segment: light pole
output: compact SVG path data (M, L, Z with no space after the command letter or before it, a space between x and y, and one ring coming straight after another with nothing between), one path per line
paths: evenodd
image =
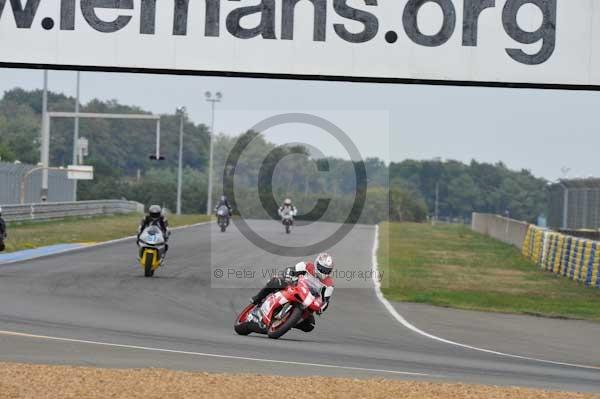
M79 147L78 149L79 141L79 117L75 117L74 122L73 148L73 158L72 165L78 165L78 161ZM80 71L77 71L76 80L76 96L75 113L79 115L80 109ZM77 180L73 180L73 202L77 201L77 188L78 182Z
M179 215L181 214L181 209L182 187L182 175L183 153L183 140L184 124L186 113L186 107L177 108L177 112L180 116L179 146L178 169L177 197L176 213Z
M434 225L438 222L439 214L439 182L440 181L436 182L435 191L435 201L434 220Z
M207 215L211 215L212 211L212 186L213 164L213 155L215 115L215 107L216 103L220 102L223 97L222 93L217 92L213 95L209 90L205 94L206 100L211 103L211 127L209 135L209 157L208 180L207 207L206 212Z
M42 164L47 167L49 162L49 140L50 140L48 132L49 123L48 112L48 71L44 69L43 81L42 112L41 149L41 155L40 160ZM45 202L48 197L48 170L44 168L42 176L42 184L40 196L40 201Z

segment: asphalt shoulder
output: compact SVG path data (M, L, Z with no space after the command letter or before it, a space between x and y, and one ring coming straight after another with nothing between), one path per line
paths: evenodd
M500 352L552 361L571 363L593 366L600 366L600 353L597 349L598 337L600 337L600 323L587 321L545 318L532 316L460 310L444 308L421 304L392 302L393 306L401 315L418 328L430 334L463 344Z

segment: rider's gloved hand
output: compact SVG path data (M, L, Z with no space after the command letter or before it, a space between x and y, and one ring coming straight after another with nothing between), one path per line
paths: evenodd
M284 278L288 281L294 282L298 280L298 275L299 275L294 267L289 267L285 269L284 274Z

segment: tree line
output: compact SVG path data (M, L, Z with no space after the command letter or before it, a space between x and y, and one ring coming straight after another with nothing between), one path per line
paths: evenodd
M439 217L449 219L468 220L472 212L508 213L515 218L531 221L547 210L546 190L547 180L535 177L528 170L513 171L501 163L492 164L473 161L469 164L450 160L406 160L388 164L377 158L367 158L359 164L348 160L334 158L314 159L306 148L277 146L255 131L215 136L214 148L214 199L224 191L223 181L232 186L239 212L246 217L275 217L274 204L292 196L304 218L334 221L354 220L371 224L385 219L422 222L432 216L437 206ZM125 198L146 204L157 203L175 210L180 116L175 112L161 117L162 137L161 151L166 159L159 162L150 160L148 155L154 153L154 123L145 121L103 120L80 120L80 135L89 139L89 154L85 163L95 166L95 180L82 182L78 185L78 196L80 200ZM35 164L39 162L39 137L41 118L41 90L27 91L18 88L6 92L0 102L0 160ZM206 207L209 131L208 126L185 119L185 134L182 208L184 212L204 212ZM72 164L73 136L73 120L58 119L52 123L51 150L51 163L54 167ZM107 113L149 113L139 107L124 105L114 100L107 101L93 100L81 106L82 112ZM49 108L52 112L74 110L75 99L63 94L49 92ZM249 146L240 154L233 154L239 142L247 142ZM240 155L234 170L227 161L234 155ZM365 179L356 179L356 170L365 170ZM357 192L365 203L357 207Z

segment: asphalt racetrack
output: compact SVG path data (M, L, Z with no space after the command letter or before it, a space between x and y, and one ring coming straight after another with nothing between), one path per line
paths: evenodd
M600 391L600 369L551 363L487 353L442 342L409 329L396 320L377 297L373 283L365 274L371 271L375 227L357 225L348 236L331 250L339 270L354 277L339 281L329 310L317 320L317 328L308 334L295 330L277 341L261 336L238 337L233 330L234 317L249 301L271 269L293 264L303 259L273 255L253 245L232 225L226 233L220 233L215 223L174 231L167 265L152 278L145 278L135 259L136 249L133 239L30 261L0 266L0 361L64 364L126 368L156 367L200 371L289 375L317 375L367 378L374 377L526 386L575 391ZM316 242L330 235L340 225L319 223L296 227L291 235L284 234L282 225L271 221L252 221L250 226L271 242L292 246ZM485 335L457 337L456 330L451 331L453 340L493 349L495 340L502 340L505 350L507 343L500 329L482 329L480 324L474 331L485 331ZM533 353L545 354L544 339L528 344ZM577 338L566 331L564 339L577 346ZM580 359L583 366L598 366L587 359ZM518 355L521 343L515 342L513 354ZM489 315L481 316L481 323L490 323ZM435 334L443 338L443 322ZM566 359L541 357L546 360L562 362ZM600 353L598 347L591 346L589 353ZM567 362L580 364L573 356Z

